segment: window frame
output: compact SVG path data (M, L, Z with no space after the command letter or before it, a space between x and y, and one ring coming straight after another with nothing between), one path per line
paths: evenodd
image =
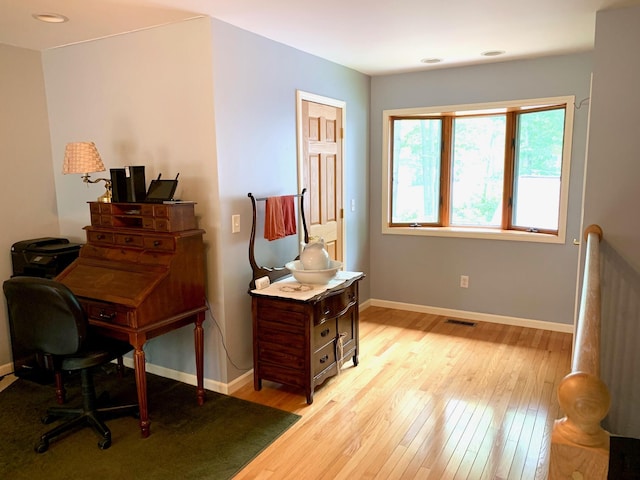
M549 243L565 243L567 218L572 141L575 96L561 96L530 99L470 104L383 110L382 193L382 234L430 236L474 238ZM393 118L443 117L442 129L451 129L455 112L460 113L457 117L463 116L461 112L483 111L490 114L502 109L508 115L516 111L529 112L548 109L562 104L566 105L565 110L564 139L563 143L558 222L558 231L529 231L512 225L512 208L503 203L503 215L501 227L462 227L449 225L449 211L441 209L443 226L430 224L417 226L391 223L392 179ZM510 155L512 159L516 152L511 146L511 140L516 132L508 129L505 150L506 167L504 174L503 196L513 196L515 162L506 157ZM446 159L441 168L440 192L441 196L450 196L450 177L451 145L444 143L442 156ZM507 122L507 125L515 125L515 122Z

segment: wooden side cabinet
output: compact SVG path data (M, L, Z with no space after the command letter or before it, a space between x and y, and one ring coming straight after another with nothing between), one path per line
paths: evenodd
M365 276L360 274L329 290L323 292L307 300L301 300L251 292L252 304L254 357L254 389L261 390L263 379L303 389L308 404L312 403L315 388L328 378L338 374L342 365L351 358L354 366L358 366L359 340L358 282Z

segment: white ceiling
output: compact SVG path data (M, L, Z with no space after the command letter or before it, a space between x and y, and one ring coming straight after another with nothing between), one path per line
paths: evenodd
M371 75L420 70L586 51L593 48L596 12L605 9L640 4L640 0L395 0L325 0L313 2L302 0L0 0L0 43L37 50L42 50L124 33L204 15L213 17L284 44ZM69 18L68 23L48 24L32 19L33 13L59 13ZM504 49L505 54L498 57L482 57L481 52ZM441 58L441 63L429 65L420 62L424 58Z

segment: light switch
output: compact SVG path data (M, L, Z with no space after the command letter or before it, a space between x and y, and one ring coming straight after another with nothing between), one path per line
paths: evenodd
M240 231L240 215L238 214L234 214L236 215L232 215L232 233L239 233Z

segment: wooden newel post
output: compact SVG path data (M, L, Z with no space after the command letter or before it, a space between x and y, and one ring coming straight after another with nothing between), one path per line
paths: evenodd
M561 408L565 413L566 417L556 421L556 429L553 433L571 440L579 445L597 448L602 448L608 451L609 441L609 434L600 426L601 422L607 415L610 405L610 396L606 385L596 376L581 372L575 372L566 376L561 382L558 388L558 400Z
M606 479L608 472L610 434L602 429L600 424L609 411L610 397L607 387L598 377L582 372L573 372L563 379L558 389L558 398L560 406L566 414L564 418L556 420L552 435L549 480L573 480Z
M581 298L580 312L576 326L574 348L572 358L572 372L563 379L558 388L558 402L566 417L555 421L551 441L549 480L603 480L607 479L610 444L610 434L599 426L608 413L610 406L610 395L607 387L599 377L600 364L600 307L599 244L603 235L602 229L597 225L592 225L585 229L586 250L584 283Z

